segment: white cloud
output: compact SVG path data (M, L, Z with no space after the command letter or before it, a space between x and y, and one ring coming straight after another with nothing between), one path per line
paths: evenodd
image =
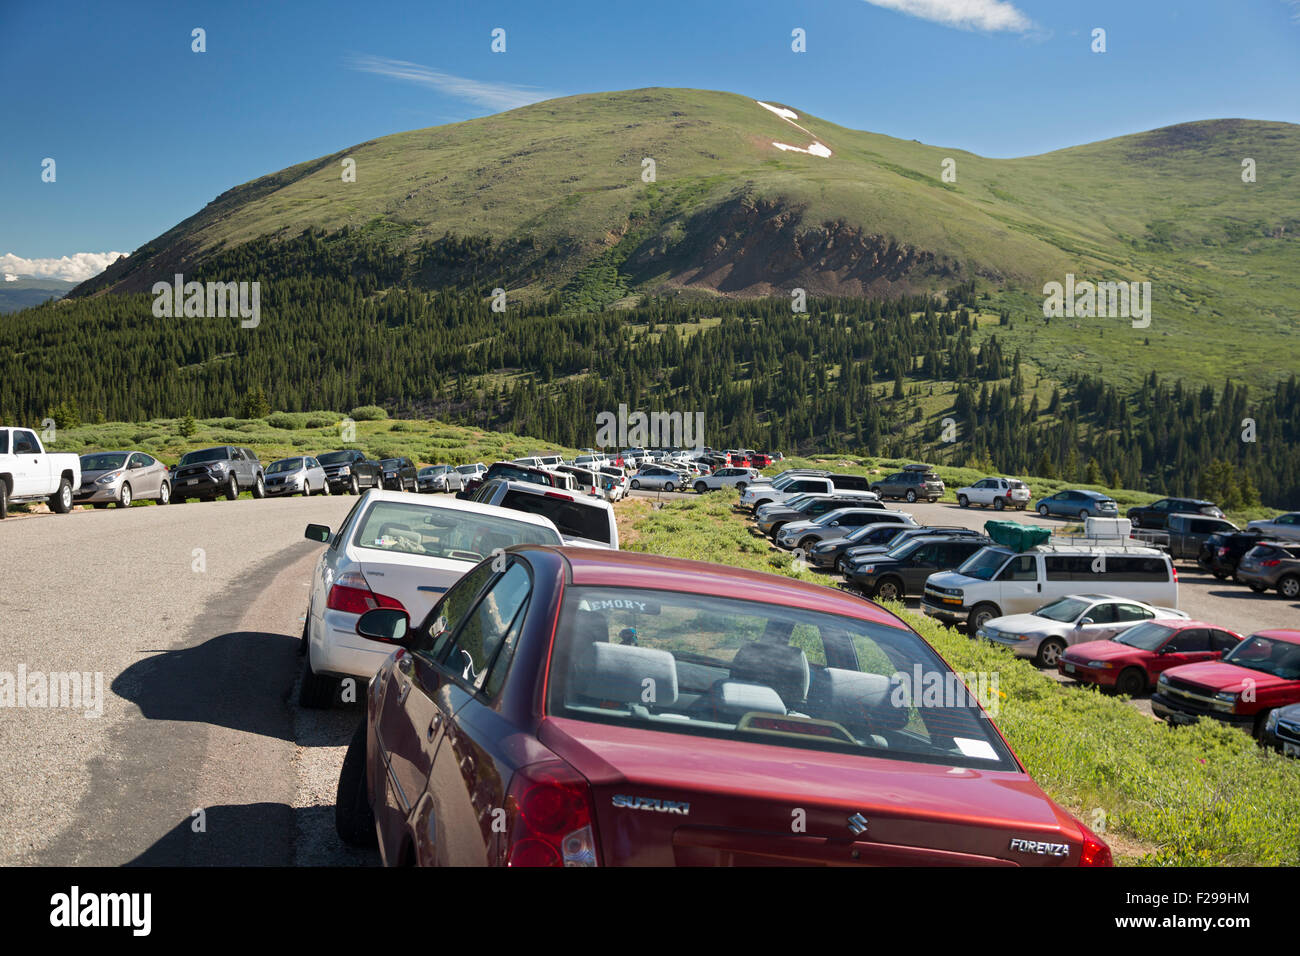
M11 253L0 256L0 272L17 277L40 278L55 278L78 282L91 278L101 272L127 252L105 252L101 253L76 253L70 256L30 259L20 257Z
M508 110L553 98L556 94L532 87L481 81L449 74L415 63L367 55L351 57L348 64L351 69L426 86L446 95L497 110Z
M993 32L1006 31L1027 33L1033 26L1032 21L1011 3L1004 0L864 0L874 5L952 27Z

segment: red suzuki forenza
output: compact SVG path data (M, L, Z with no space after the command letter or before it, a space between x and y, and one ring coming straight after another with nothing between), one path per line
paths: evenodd
M843 592L770 574L627 552L521 546L484 562L462 578L416 627L396 608L371 610L357 622L363 636L399 644L369 686L366 717L348 749L340 779L336 820L340 836L353 843L377 843L387 865L1110 865L1110 850L1096 835L1049 799L1027 773L968 688L918 634L885 610Z

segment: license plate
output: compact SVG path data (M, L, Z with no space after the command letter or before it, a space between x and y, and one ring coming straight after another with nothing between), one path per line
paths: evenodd
M1075 673L1075 665L1067 662L1063 664L1063 668L1065 672L1070 673Z
M1295 756L1300 757L1300 744L1284 743L1283 746L1283 753L1287 756Z
M198 483L198 478L188 479L186 482L187 485L194 485Z

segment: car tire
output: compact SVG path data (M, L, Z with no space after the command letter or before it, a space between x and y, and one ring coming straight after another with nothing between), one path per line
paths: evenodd
M1078 517L1081 522L1086 520L1089 516L1088 510L1081 509L1078 514Z
M957 500L960 508L969 508L970 504L969 498L964 495L959 495Z
M700 481L695 484L694 488L697 494L704 494L708 490L707 485L702 481Z
M739 492L743 493L746 487L746 483L742 481L743 482L737 482L735 486Z
M674 491L674 484L671 480L664 482L663 490L670 493Z
M1043 518L1047 518L1049 515L1049 507L1045 504L1040 504L1037 509L1038 514Z
M131 488L129 482L123 482L117 501L113 502L116 508L129 508L133 500Z
M1281 597L1288 600L1294 600L1300 596L1300 576L1289 574L1281 578L1278 583L1278 592Z
M1000 497L994 498L993 506L995 511L1003 511L1005 508L1005 500Z
M1268 589L1267 585L1260 584L1252 582L1247 582L1249 588L1254 592L1258 594L1261 593L1265 593Z
M1052 638L1042 641L1034 660L1034 664L1039 667L1055 667L1061 655L1066 648L1066 644L1058 639Z
M891 577L887 577L878 583L871 594L872 599L902 601L906 597L901 581Z
M812 536L807 536L798 542L797 549L807 554L818 541L818 539Z
M259 499L266 497L264 479L262 474L258 474L255 481L252 491L254 498Z
M1130 514L1129 518L1131 522L1131 526L1134 528L1141 528L1141 519L1140 515Z
M640 486L639 481L633 478L630 483L630 488L633 490L639 490Z
M224 494L228 500L234 500L238 498L239 492L238 483L236 478L232 473L229 478Z
M321 489L320 494L327 496L331 495L331 490L329 482L327 478L323 480Z
M973 634L982 626L994 618L1001 616L1001 611L996 605L989 602L984 602L976 605L969 614L967 623L969 631Z
M0 479L0 521L8 517L8 486L6 480Z
M49 498L49 505L52 511L59 514L66 514L71 510L73 502L72 489L68 479L62 478L57 492Z
M348 493L352 495L359 495L359 485L357 477L354 474L350 479L348 487Z
M1116 692L1130 697L1136 697L1148 690L1148 680L1145 671L1133 666L1122 671L1117 678L1115 688Z
M305 658L299 696L299 706L308 709L325 709L331 707L338 692L339 682L337 678L327 677L316 674L312 668L309 652Z
M164 482L160 485L159 494L157 501L159 505L166 505L171 503L171 488L169 482Z
M341 769L336 796L335 818L336 832L345 844L356 847L372 847L377 845L377 835L374 816L367 793L367 718L363 716L348 746Z
M909 489L906 493L905 498L908 503L915 503L917 499L917 495L915 491Z

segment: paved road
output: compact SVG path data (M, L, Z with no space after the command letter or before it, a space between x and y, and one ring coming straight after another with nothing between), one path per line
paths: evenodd
M297 645L310 575L320 547L301 537L308 520L337 525L355 498L319 497L311 499L229 501L22 517L0 523L0 674L59 672L102 673L102 717L86 717L87 708L0 708L0 864L267 864L374 862L370 855L343 849L332 833L333 788L342 751L361 711L303 712L296 707Z

